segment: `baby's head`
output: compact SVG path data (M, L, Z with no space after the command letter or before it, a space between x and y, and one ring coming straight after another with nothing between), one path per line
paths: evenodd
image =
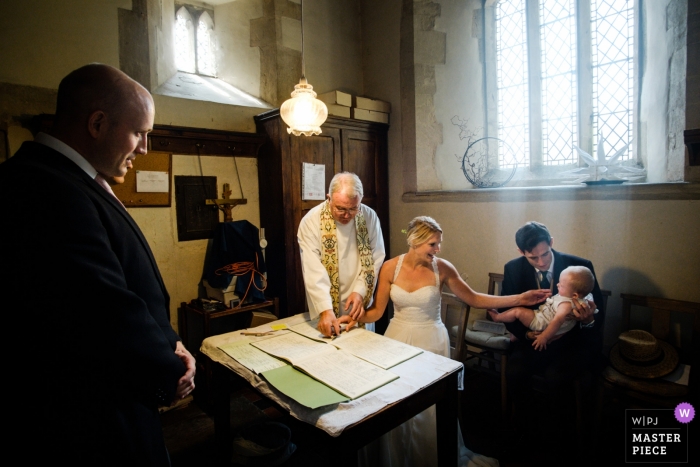
M587 267L581 266L569 266L561 272L558 286L558 293L564 297L582 299L587 295L592 292L595 283L595 279L592 273Z

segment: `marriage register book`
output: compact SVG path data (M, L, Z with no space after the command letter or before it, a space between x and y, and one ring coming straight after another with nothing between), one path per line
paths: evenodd
M345 396L351 399L355 399L388 383L399 378L395 374L358 358L351 354L334 346L312 340L294 332L290 332L267 339L252 342L251 345L269 354L290 362L293 366Z

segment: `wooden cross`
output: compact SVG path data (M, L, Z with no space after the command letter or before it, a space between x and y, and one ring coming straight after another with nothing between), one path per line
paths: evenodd
M224 183L223 188L222 199L206 199L206 205L214 205L224 213L224 222L229 222L233 221L231 213L234 206L241 204L247 204L247 199L243 198L234 199L230 198L232 192L228 183Z

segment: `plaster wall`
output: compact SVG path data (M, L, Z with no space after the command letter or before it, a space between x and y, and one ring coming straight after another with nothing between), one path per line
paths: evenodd
M171 296L171 321L177 330L177 308L181 302L187 302L198 296L198 285L202 276L205 254L210 240L198 240L179 242L177 236L177 219L175 213L175 201L173 192L173 207L169 209L165 208L132 208L128 210L144 233L152 249L167 288ZM253 158L236 158L243 193L241 197L233 159L226 157L201 156L201 173L197 156L183 155L174 155L172 161L172 171L174 175L199 175L216 176L219 196L224 183L229 183L232 191L232 198L245 197L248 204L236 206L232 211L233 221L246 220L259 227L259 196L257 172L257 160ZM219 218L223 222L223 213Z
M360 1L356 0L340 2L333 0L305 0L304 5L304 48L306 76L318 94L336 90L340 90L355 95L364 95L361 40ZM293 85L289 92L293 91Z
M407 0L388 0L379 6L368 0L363 0L363 38L372 45L372 54L365 57L367 91L384 93L384 97L392 103L391 126L389 132L390 214L390 257L407 251L405 235L401 232L412 218L419 215L430 215L438 221L444 230L444 239L440 256L453 263L476 291L486 292L489 272L501 272L505 263L518 255L514 240L514 232L528 220L539 220L550 228L555 238L555 249L588 258L594 263L601 286L612 291L605 333L608 348L614 343L620 331L621 293L634 293L700 302L700 291L696 285L700 275L700 246L696 240L700 227L699 202L674 200L640 201L611 200L607 201L467 202L403 202L404 186L411 186L410 174L417 172L406 166L414 162L404 157L402 133L412 131L403 124L402 113L418 113L419 109L401 108L404 100L397 89L403 85L401 64L393 60L381 61L375 57L399 57L401 41L414 38L394 35L400 28L402 6ZM450 121L451 114L436 111L436 120ZM449 62L451 38L447 36L447 56ZM442 18L435 27L441 27Z
M131 9L132 0L64 0L47 2L40 0L3 0L0 4L0 76L0 82L20 84L55 89L62 78L72 70L91 62L100 62L119 67L118 8Z
M455 124L458 119L464 121L467 132L475 139L485 136L483 81L483 65L480 58L479 39L480 32L475 23L475 14L480 22L480 1L468 1L442 0L441 5L441 14L436 20L435 29L444 32L446 39L445 63L435 65L435 79L436 83L434 99L436 111L435 117L442 131L442 142L436 147L434 161L435 169L443 190L462 190L472 188L470 184L461 171L461 161L467 146L468 141Z
M674 150L676 145L677 119L670 118L677 109L669 105L669 101L676 103L674 97L679 91L677 87L672 87L670 83L683 81L683 99L685 99L685 61L678 56L685 54L684 40L680 45L679 31L670 24L684 1L674 0L653 2L644 2L645 8L643 17L644 35L643 39L645 60L642 81L640 114L641 134L642 139L640 147L643 162L647 168L647 180L652 183L681 180L682 176L675 164L668 164L672 154L667 154L667 146ZM683 60L682 67L677 63ZM683 114L683 126L686 118Z
M174 21L164 21L164 18L175 18L174 0L160 0L160 5L159 14L156 18L149 15L149 22L152 26L151 27L155 32L155 47L151 49L151 53L156 57L155 64L156 75L152 81L155 89L169 79L178 70L175 64L174 45Z
M70 0L53 1L53 8L46 8L45 3L29 1L3 2L0 6L0 88L0 122L10 128L9 135L11 154L18 149L22 141L32 139L31 133L22 126L31 115L55 112L56 90L61 79L72 70L87 63L100 62L119 67L117 8L131 7L131 1L107 1L101 2ZM201 276L207 240L178 242L174 195L172 208L130 208L130 212L143 231L152 248L171 296L171 322L177 330L177 308L181 302L197 297L197 285ZM155 123L190 127L255 132L253 117L261 110L154 95L156 110ZM234 220L245 219L259 226L259 208L257 179L257 159L237 158L239 173L248 204L235 207L233 213ZM223 183L228 183L237 195L238 185L232 158L204 156L202 160L203 175L216 175L219 191ZM195 175L200 174L196 156L173 156L172 175Z
M260 48L251 46L251 19L261 17L263 13L262 1L258 0L239 0L215 7L215 27L218 46L217 55L217 64L219 62L218 77L223 80L256 97L261 97L260 82Z

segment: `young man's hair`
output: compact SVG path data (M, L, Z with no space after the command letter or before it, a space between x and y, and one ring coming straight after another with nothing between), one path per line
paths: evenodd
M516 232L515 237L516 244L520 251L525 252L530 252L540 243L544 241L548 244L551 244L551 236L546 226L538 222L530 221L525 224Z
M595 279L591 271L586 266L569 266L563 270L561 274L569 273L572 287L581 299L593 291Z

